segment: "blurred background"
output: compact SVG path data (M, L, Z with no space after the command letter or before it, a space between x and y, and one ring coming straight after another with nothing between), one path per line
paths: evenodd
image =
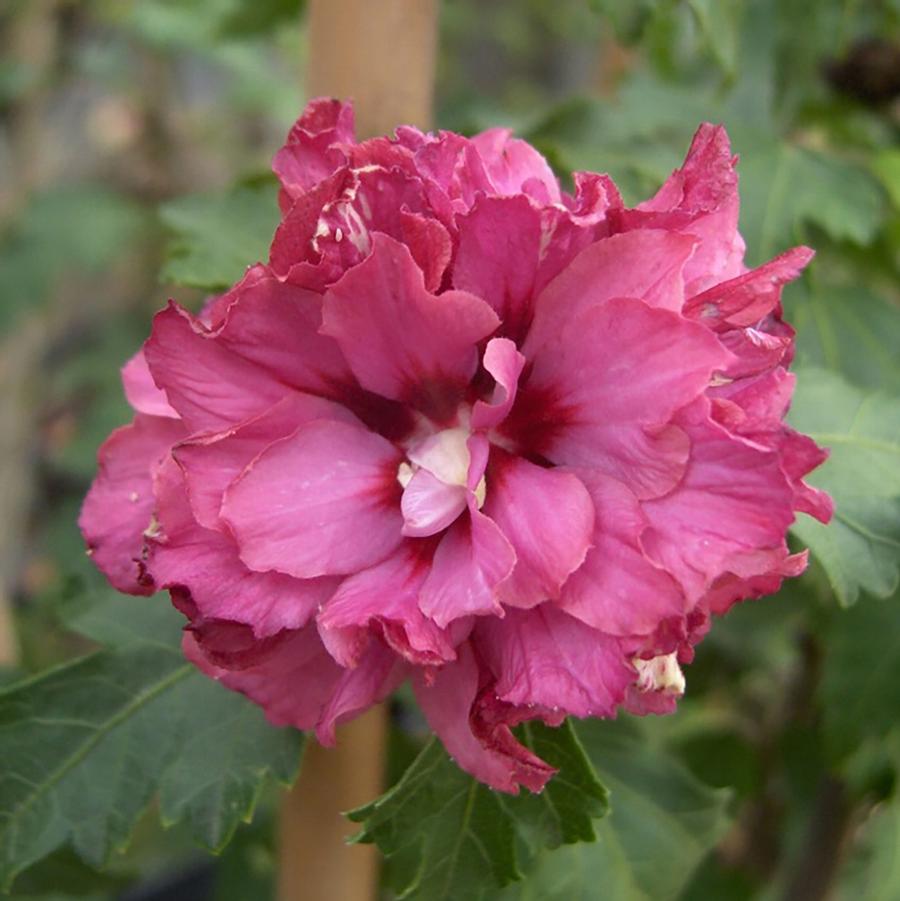
M2 0L0 18L0 611L15 623L0 630L6 678L44 668L91 647L64 624L108 591L87 562L75 522L101 440L128 417L117 370L148 333L150 318L169 296L194 307L265 252L278 215L267 164L306 100L303 77L308 50L301 0ZM700 120L724 122L741 156L742 228L752 266L801 241L818 249L816 264L786 295L787 316L799 331L798 360L836 370L860 389L900 390L900 1L890 0L443 0L437 89L437 125L465 132L505 123L537 145L563 177L573 169L609 171L632 203L650 194L680 161ZM653 725L666 745L705 787L730 789L729 824L712 848L672 845L693 862L680 885L659 894L634 884L609 899L900 899L900 813L894 794L900 709L899 598L840 611L816 566L777 601L744 605L715 628L689 673L690 694L679 717ZM271 897L273 798L214 863L175 828L164 832L150 812L129 850L98 875L69 851L54 854L18 880L14 898L180 898L242 901ZM896 535L868 567L870 592L887 596L896 591ZM838 753L828 735L845 727L858 730ZM860 714L851 726L831 713L850 707Z

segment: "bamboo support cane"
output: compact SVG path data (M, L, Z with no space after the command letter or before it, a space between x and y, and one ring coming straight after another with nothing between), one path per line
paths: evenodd
M309 47L308 96L331 96L354 100L358 138L391 132L398 124L413 124L426 129L431 125L437 39L438 0L312 0L308 3ZM342 817L342 812L373 799L381 792L387 734L387 710L382 705L337 730L337 748L323 749L310 738L298 782L284 800L280 819L278 901L374 901L378 891L378 855L374 846L346 845L347 838L358 828Z

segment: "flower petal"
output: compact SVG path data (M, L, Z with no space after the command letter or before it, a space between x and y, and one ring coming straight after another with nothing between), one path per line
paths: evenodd
M668 495L642 504L650 526L641 539L646 553L676 577L692 600L697 598L718 578L729 571L744 578L763 573L781 564L787 555L783 537L794 518L792 509L793 491L781 467L778 454L731 435L708 418L709 403L703 398L680 414L678 421L691 438L691 458L682 483Z
M186 657L208 675L230 688L244 694L264 708L268 719L275 725L290 725L304 731L316 726L345 671L335 664L322 645L314 624L303 629L284 633L264 657L252 665L233 670L218 665L192 631L185 631L182 646Z
M514 343L506 338L493 338L487 344L482 361L483 368L496 380L491 402L478 400L473 407L471 424L473 428L486 430L496 427L505 419L512 407L516 396L518 380L525 364L525 358L516 348Z
M550 604L543 604L531 610L510 610L502 621L487 617L476 623L472 641L495 676L494 692L502 700L517 706L540 706L580 717L596 716L613 717L635 675L616 639L590 627Z
M648 306L679 312L685 299L682 272L695 247L695 240L691 237L667 231L647 229L602 239L584 249L541 293L536 302L534 321L522 350L529 360L535 359L543 345L552 342L565 327L589 309L612 299L625 297L643 300Z
M382 234L373 235L373 253L325 293L323 333L336 339L361 385L385 397L414 405L440 421L454 415L461 396L477 367L477 343L496 329L499 319L486 303L466 292L450 291L435 296L424 289L422 273L407 248Z
M614 299L583 312L543 346L535 359L529 381L520 388L513 411L500 428L525 454L535 454L559 464L599 469L627 484L641 498L661 496L680 480L688 456L688 442L682 430L668 423L676 411L703 392L713 374L732 358L710 331L670 311L652 308L638 300Z
M590 546L594 522L594 510L590 495L574 474L540 467L493 447L486 476L487 488L484 511L499 527L516 552L516 564L511 574L498 588L499 597L507 605L524 608L532 607L550 598L557 598L568 577L581 565Z
M78 521L92 560L118 590L132 594L152 594L153 585L141 581L139 566L144 544L143 532L150 526L154 505L152 482L153 470L168 453L172 445L184 436L184 427L179 420L137 414L132 424L116 429L103 444L98 453L98 473L83 504Z
M435 476L429 470L422 468L415 473L404 489L401 501L401 509L404 521L402 534L409 537L424 537L438 533L450 525L467 507L467 491L464 485L448 484Z
M496 724L482 740L473 733L473 715L479 688L479 669L470 646L466 643L459 647L459 660L424 676L420 670L415 673L413 684L418 702L432 731L436 733L455 762L464 770L497 790L518 794L520 783L536 792L541 790L555 770L515 740L507 725Z
M407 674L407 668L389 648L377 641L372 641L361 661L353 669L345 670L337 684L315 727L316 739L327 748L336 744L335 730L337 725L353 718L384 699L399 686Z
M423 613L442 627L464 616L490 613L503 615L497 594L497 586L510 575L515 564L515 553L509 541L494 522L476 509L470 498L469 513L458 518L444 535L435 553L431 569L420 594L419 604Z
M298 392L289 395L262 413L223 431L192 436L175 446L172 453L184 472L191 509L197 521L207 529L225 530L220 520L220 510L224 493L229 484L270 444L291 434L302 424L319 419L325 419L359 424L355 417L343 407L325 399Z
M239 544L241 559L252 569L260 571L274 570L301 578L352 573L385 559L401 542L400 488L395 476L401 455L388 441L356 425L322 420L304 424L294 434L267 447L226 490L221 512Z
M139 350L122 368L121 374L125 396L132 408L138 412L157 417L178 418L178 413L169 403L165 393L157 387L149 370L143 350Z
M421 542L407 542L400 550L382 563L346 578L322 611L318 620L323 639L336 660L344 666L356 665L362 649L368 642L369 625L376 622L381 629L384 639L398 654L419 665L434 665L455 659L456 655L449 634L423 615L418 605L419 593L428 573L431 554L420 551Z
M643 552L638 539L648 524L632 491L620 482L595 470L578 470L579 477L590 493L596 512L596 521L589 550L583 564L565 583L558 604L564 611L593 627L613 636L647 635L653 632L662 621L687 614L688 605L681 588L665 570L651 562Z
M199 614L205 617L232 621L250 626L257 637L264 638L284 630L304 627L338 587L339 578L331 577L303 580L275 572L260 573L249 570L239 558L237 545L230 536L203 528L194 519L187 501L182 473L173 460L168 460L160 469L154 482L157 500L158 536L149 540L148 570L159 588L183 587L188 590Z

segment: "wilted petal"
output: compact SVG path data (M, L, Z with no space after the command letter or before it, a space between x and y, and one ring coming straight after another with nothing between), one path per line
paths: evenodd
M514 739L507 725L496 724L482 740L472 730L473 713L479 688L479 670L470 646L465 644L460 647L458 662L441 667L428 678L417 673L413 683L418 701L431 729L438 735L450 755L462 769L493 788L517 795L520 784L538 792L556 771Z

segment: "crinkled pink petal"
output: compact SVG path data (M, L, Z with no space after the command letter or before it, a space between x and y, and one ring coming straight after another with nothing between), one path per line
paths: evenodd
M400 488L396 478L400 455L391 443L364 428L344 422L320 420L302 425L293 435L270 444L225 491L221 513L239 545L241 558L250 568L259 571L273 570L300 578L353 573L384 560L401 542L402 517L399 510Z
M665 570L648 560L638 541L647 524L639 503L627 486L595 470L579 470L578 475L590 494L597 515L589 549L583 565L565 582L558 604L564 611L611 636L645 635L653 632L663 620L685 615L688 605L681 588Z
M264 658L255 664L236 670L226 669L212 661L192 632L185 631L182 647L187 658L208 675L230 688L244 694L264 708L268 719L275 725L289 725L302 730L313 729L319 721L345 671L334 662L322 646L315 625L284 634Z
M423 613L442 627L457 619L470 615L491 614L503 615L496 587L512 573L516 558L513 548L496 523L476 509L470 499L469 513L458 518L442 537L434 556L431 570L420 593L419 604Z
M589 309L615 298L636 298L655 308L680 312L684 299L682 271L694 249L695 239L679 234L658 230L644 230L600 240L583 250L542 292L536 303L534 321L523 348L526 357L534 360L544 345L557 339L561 331Z
M739 275L743 270L744 242L737 230L739 206L738 181L735 169L736 158L732 155L729 140L724 128L705 123L697 131L682 167L674 172L652 199L641 204L635 210L612 210L610 216L614 231L650 228L659 228L696 236L700 241L695 253L685 267L684 276L688 296L702 292L714 284Z
M490 429L496 427L505 419L512 407L516 396L518 381L525 364L525 357L517 351L515 344L507 338L494 338L488 342L482 360L483 368L495 379L495 385L490 402L479 400L474 404L471 423L474 429Z
M310 102L305 112L289 131L286 143L275 155L272 166L282 185L282 194L280 201L282 212L287 212L291 202L315 187L317 183L331 174L347 159L340 145L350 143L354 140L354 119L352 105L337 100L321 98Z
M143 350L136 353L125 365L121 371L123 387L126 398L133 409L138 412L157 417L178 418L178 413L169 403L165 393L156 386L146 361Z
M453 270L453 287L474 293L490 304L502 321L501 333L519 341L523 339L531 322L535 298L535 283L540 262L543 233L541 210L524 195L506 197L481 197L467 214L458 218L459 244Z
M485 618L477 622L471 640L497 680L493 690L500 699L511 704L524 707L537 705L580 717L596 716L613 717L636 673L625 658L617 639L591 627L549 604L543 604L530 610L509 610L505 619Z
M695 318L718 332L734 328L752 327L778 307L784 285L796 279L813 258L815 252L807 247L800 246L787 251L765 264L728 281L720 283L690 298L684 305L684 316Z
M199 523L207 529L225 530L219 517L224 491L261 452L274 442L290 435L301 425L314 420L324 419L360 424L346 408L322 398L297 392L289 395L262 413L222 431L191 436L173 447L173 456L184 471L189 500L193 514Z
M78 522L93 562L106 576L114 587L129 594L151 594L154 588L141 579L139 562L142 558L145 531L150 526L155 502L152 487L152 471L169 452L170 446L184 436L184 427L179 420L137 414L132 424L116 429L103 444L98 453L98 474L82 506Z
M355 667L344 671L334 690L315 727L316 737L323 746L334 746L336 742L335 727L353 718L384 699L399 686L408 674L408 668L389 648L377 641L372 641L362 658Z
M496 193L507 196L525 194L544 204L552 204L561 202L559 183L548 163L541 154L525 141L513 137L511 129L493 128L473 136L472 142L479 154Z
M439 737L450 755L462 769L495 789L517 795L520 784L534 791L539 791L556 771L515 740L505 725L495 726L483 742L473 733L472 720L479 689L479 668L469 644L459 647L459 660L434 671L416 671L413 681L416 697L430 727Z
M184 587L189 592L199 614L205 617L231 621L251 626L255 636L262 638L273 635L284 629L297 629L305 626L338 587L339 579L332 577L303 580L275 572L260 573L249 570L239 558L237 546L229 536L203 528L194 519L187 501L182 473L171 457L157 472L155 482L158 521L148 542L147 569L158 588Z
M377 623L385 641L398 654L418 665L434 665L455 659L456 655L449 633L424 616L418 606L419 593L428 574L431 554L423 552L419 543L406 542L396 553L382 563L346 578L320 614L318 622L325 644L338 662L345 666L354 666L369 641L369 626Z
M452 414L478 364L477 342L492 333L499 323L495 314L482 300L466 292L449 291L437 296L425 290L422 273L406 247L383 235L375 234L371 256L350 271L325 294L323 333L336 339L361 385L387 398L404 401L440 419Z
M587 490L574 474L540 467L494 447L486 475L487 489L484 511L499 527L516 552L516 563L511 575L499 586L498 593L502 602L513 607L530 608L548 599L557 598L567 579L583 562L590 546L594 523L594 507Z
M691 458L685 476L677 488L664 497L642 504L651 527L642 535L642 544L650 557L674 575L692 598L697 598L718 578L728 572L745 577L763 573L785 560L784 536L794 517L792 509L793 492L783 472L778 455L732 435L708 418L709 403L703 399L687 408L677 419L692 440Z
M526 453L536 453L558 464L600 469L630 486L639 498L657 497L672 489L682 477L690 449L683 430L668 423L676 411L702 393L715 372L725 366L731 357L710 331L667 310L655 309L638 300L614 299L583 311L539 349L528 381L521 385L513 410L500 429Z

